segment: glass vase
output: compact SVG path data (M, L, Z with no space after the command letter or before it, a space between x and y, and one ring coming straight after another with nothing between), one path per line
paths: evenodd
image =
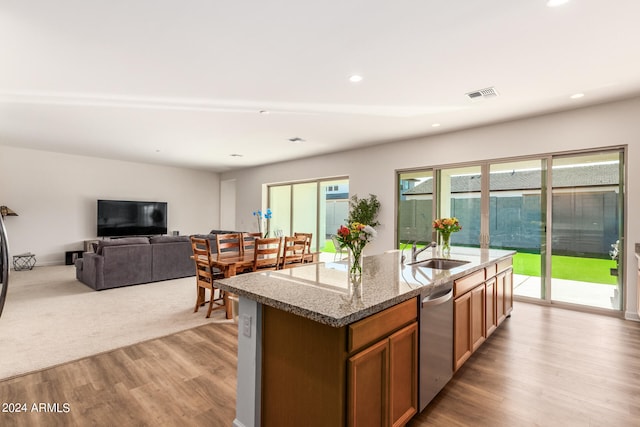
M450 245L451 233L442 232L441 234L442 242L442 251L443 255L448 256L450 255Z
M363 261L363 247L361 246L348 247L348 270L350 281L353 283L359 282L361 280Z

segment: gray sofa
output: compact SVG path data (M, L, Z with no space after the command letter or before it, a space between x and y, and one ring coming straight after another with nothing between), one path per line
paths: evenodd
M96 246L95 251L84 253L82 258L77 259L75 265L77 279L86 285L96 290L100 290L132 285L186 277L195 275L195 265L191 258L192 252L189 236L156 236L152 237L132 237L100 241ZM211 242L212 252L217 250L215 234L229 232L222 230L213 230L210 234L196 236L206 238Z

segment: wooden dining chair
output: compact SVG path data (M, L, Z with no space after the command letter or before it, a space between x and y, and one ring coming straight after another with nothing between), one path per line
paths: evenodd
M262 238L256 239L255 243L254 256L253 271L268 270L275 270L279 268L281 261L281 251L282 239L278 237L274 238Z
M301 238L305 238L306 240L305 245L305 249L303 258L303 262L313 262L313 255L311 252L312 233L307 233L295 232L293 237Z
M281 268L289 268L297 266L303 263L304 252L306 249L305 243L307 239L301 239L294 236L288 236L284 237L283 244L283 251L281 264Z
M228 233L224 234L216 234L217 253L219 257L224 256L241 256L244 252L244 247L243 242L242 233Z
M224 277L223 273L219 270L211 267L211 249L209 240L195 237L191 237L191 243L196 272L197 297L194 312L198 311L200 306L206 304L206 290L210 289L210 295L209 304L206 317L209 318L213 309L225 309L224 291L215 287L214 281Z
M244 232L242 235L243 250L244 252L253 251L255 247L255 240L263 237L261 233L260 232L256 232L252 233Z

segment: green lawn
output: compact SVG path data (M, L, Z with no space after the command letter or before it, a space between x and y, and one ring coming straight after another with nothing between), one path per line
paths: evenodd
M609 259L601 259L560 256L552 256L552 278L573 280L593 283L608 284L615 285L618 279L610 274L610 268L616 268L616 262ZM540 254L518 253L514 257L513 261L514 267L514 273L517 274L539 277L541 275L540 258Z
M320 248L320 251L323 252L331 253L335 253L336 251L332 240L326 240L325 242L325 246L322 248Z

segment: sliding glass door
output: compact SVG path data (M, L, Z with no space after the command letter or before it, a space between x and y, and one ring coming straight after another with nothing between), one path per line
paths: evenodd
M397 224L398 238L401 245L415 242L420 244L429 243L434 239L432 228L433 214L433 199L434 187L433 172L430 170L423 171L401 173L398 177L398 189L399 193Z
M479 247L481 243L482 217L481 197L482 185L481 166L465 166L445 169L441 169L438 174L438 201L437 218L456 217L463 225L462 230L452 234L451 244L456 246Z
M545 279L544 273L546 243L545 234L546 200L543 191L543 183L545 179L546 159L514 161L490 164L489 222L489 247L495 249L517 250L517 254L514 257L514 295L544 300Z
M623 161L622 152L611 152L571 156L554 157L552 170L551 285L550 299L555 301L617 310L621 310L621 267L619 263L623 258L621 252L623 245L619 244L622 234L623 215L622 180Z
M314 237L318 235L318 183L313 182L292 185L292 197L291 204L292 208L291 215L291 233L312 233ZM317 245L319 239L315 238L312 241L312 245Z
M284 235L288 236L292 234L291 216L292 208L292 185L282 185L269 187L269 200L268 205L272 212L272 217L269 221L269 229L270 237L277 235Z
M410 240L427 241L432 217L458 217L463 229L452 236L452 246L459 246L514 250L514 296L522 298L602 309L622 310L623 281L622 248L624 224L624 148L594 152L543 156L536 158L487 162L469 166L427 169L423 171L399 172L398 247Z
M271 185L268 188L268 205L274 214L270 222L270 232L276 235L291 235L295 233L312 233L312 250L316 251L333 253L335 250L332 243L331 237L336 231L340 224L344 224L348 216L349 194L348 178Z

